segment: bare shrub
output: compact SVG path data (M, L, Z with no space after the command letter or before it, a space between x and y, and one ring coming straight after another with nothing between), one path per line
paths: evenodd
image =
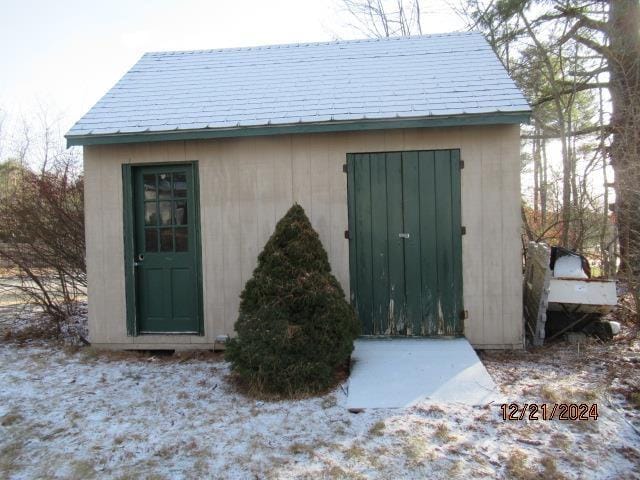
M15 177L15 188L5 190L0 198L0 260L6 266L4 274L0 279L0 289L9 289L19 294L27 302L39 306L52 321L58 333L61 332L63 322L78 311L78 300L85 295L86 284L83 197L83 180L71 160L53 163L49 168L36 173L25 167L21 167Z

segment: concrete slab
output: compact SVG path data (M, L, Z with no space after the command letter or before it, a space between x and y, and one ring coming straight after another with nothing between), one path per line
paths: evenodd
M402 339L391 338L387 339L357 339L352 357L353 364L349 381L347 404L348 410L356 410L368 408L390 408L407 407L423 402L460 403L470 405L482 405L493 402L500 401L502 397L488 372L467 340L463 338L450 339L412 338Z

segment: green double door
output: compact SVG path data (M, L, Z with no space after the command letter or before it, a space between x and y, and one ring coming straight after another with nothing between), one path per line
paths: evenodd
M347 160L349 207L349 233L351 300L362 323L363 333L369 335L443 336L462 334L462 302L460 188L460 150L438 150L361 154L349 154Z
M133 167L133 228L134 232L133 253L135 285L136 322L136 333L199 333L200 329L199 244L197 237L199 222L197 214L194 164L161 166Z

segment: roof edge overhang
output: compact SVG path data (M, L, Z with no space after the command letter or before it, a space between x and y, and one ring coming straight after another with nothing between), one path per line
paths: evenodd
M126 133L77 135L66 134L67 147L78 146L169 141L199 140L206 139L260 136L291 134L340 132L391 129L449 127L484 125L517 124L529 123L531 114L530 110L529 111L503 112L476 114L465 114L448 116L412 117L368 120L317 122L253 126L243 126L214 129L198 129L194 130L180 129L167 131Z

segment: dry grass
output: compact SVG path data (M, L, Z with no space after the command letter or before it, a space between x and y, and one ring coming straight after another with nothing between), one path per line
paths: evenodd
M323 409L328 409L332 408L336 406L338 401L335 395L330 395L322 399L321 405Z
M371 426L368 433L372 436L380 436L384 435L385 424L384 421L378 421Z
M557 466L555 460L552 456L544 456L541 461L543 469L542 476L545 480L563 480L567 478L557 470Z
M417 409L418 412L426 416L436 418L441 418L446 415L445 410L437 405L433 404L430 404L425 406L419 406Z
M1 447L0 448L0 473L3 478L11 478L12 474L20 469L21 465L18 459L23 451L25 444L25 440L22 438L15 438L7 444Z
M447 443L451 441L455 438L451 433L448 426L444 423L439 423L436 428L434 433L434 437L443 443Z
M23 421L24 417L18 412L9 412L0 418L0 426L7 427L12 425Z
M463 469L464 465L462 461L458 460L458 461L453 462L451 466L448 468L447 473L448 478L459 478L462 474Z
M7 328L4 332L2 339L6 342L14 342L20 344L24 344L33 340L53 340L58 338L58 332L54 323L43 318L41 318L25 326L21 326L20 328Z
M408 464L411 466L419 466L430 460L434 460L436 456L434 452L430 451L424 439L415 436L407 438L403 446L403 452Z
M591 389L575 388L563 386L551 383L548 383L541 386L539 390L539 396L548 402L557 403L564 403L568 404L572 403L595 402L600 398L600 392L596 389Z
M558 469L554 457L548 453L542 452L542 456L540 463L542 467L542 472L529 465L528 456L521 450L517 449L511 451L506 460L505 467L506 477L515 480L565 480L566 478Z
M314 454L316 449L312 446L308 444L296 442L289 446L288 451L295 455L310 455L310 456Z
M640 391L630 391L626 396L628 402L635 408L640 408Z
M358 445L354 444L352 444L348 449L344 450L344 454L347 459L352 460L356 459L355 460L363 458L366 456L366 452L363 448Z
M267 392L264 386L258 381L254 381L250 382L244 379L238 374L232 370L225 378L228 383L233 386L234 390L238 393L249 398L262 401L275 402L295 400L302 400L325 396L334 390L341 384L345 383L349 376L349 370L347 365L338 368L334 373L333 383L323 390L319 391L303 392L275 393Z
M557 432L551 435L551 444L556 447L560 449L566 453L568 453L572 447L572 443L570 439L566 434Z
M124 350L117 350L97 349L91 346L82 347L77 350L82 356L84 360L89 361L118 362L148 362L171 363L180 363L192 361L212 362L216 363L224 361L224 355L220 352L215 352L208 350L180 351L179 352L169 351Z
M521 450L512 450L510 453L506 461L505 466L506 473L508 474L508 478L511 478L515 480L533 480L539 478L539 474L531 469L527 464L527 455Z

